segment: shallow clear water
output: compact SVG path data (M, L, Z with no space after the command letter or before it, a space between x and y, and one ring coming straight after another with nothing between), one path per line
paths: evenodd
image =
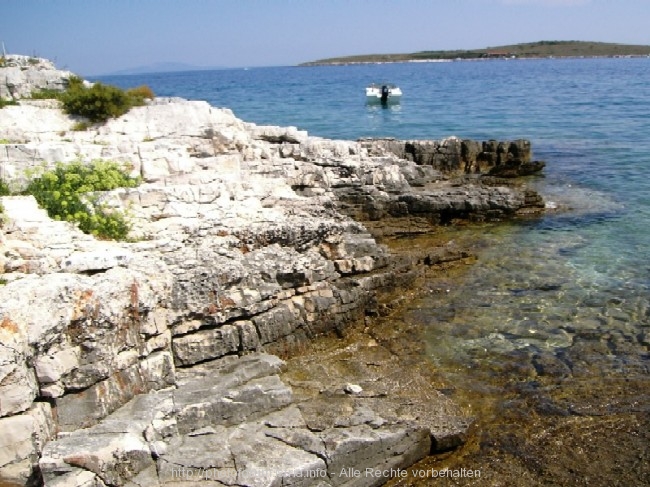
M470 402L485 399L483 418L493 418L492 425L517 420L503 408L513 406L520 416L541 415L562 424L566 416L609 417L613 415L645 415L640 427L630 420L615 431L650 427L650 199L650 59L623 59L527 60L371 65L303 68L291 67L114 77L101 80L127 87L147 83L159 95L208 100L213 105L231 108L238 117L261 124L293 125L322 137L352 139L363 137L390 136L405 139L435 139L451 135L480 139L531 139L535 158L548 161L544 176L530 182L562 211L520 224L487 225L459 231L458 238L470 240L479 258L469 271L451 281L429 283L433 291L400 318L423 326L429 356ZM621 433L621 441L629 441L630 457L612 447L614 458L596 450L584 461L613 463L636 459L627 485L644 485L650 473L639 466L639 458L648 460L647 445ZM372 81L397 83L404 92L401 104L387 108L365 105L364 87ZM567 425L565 441L601 441L608 428L572 429ZM540 435L544 421L540 419L512 434L525 436L524 443ZM556 472L549 482L562 484L562 476ZM615 477L600 477L604 485ZM513 478L522 473L511 469Z

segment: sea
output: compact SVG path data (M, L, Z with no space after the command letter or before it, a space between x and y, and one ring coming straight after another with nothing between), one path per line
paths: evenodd
M553 209L542 217L514 222L478 224L449 229L449 238L470 246L478 259L463 272L430 279L427 292L396 318L421 329L427 356L450 386L444 390L477 419L475 429L464 448L431 461L434 468L479 468L483 478L461 481L438 479L441 485L650 485L650 58L591 58L583 59L529 59L234 69L101 77L96 80L126 88L146 84L158 95L204 100L214 106L230 108L241 119L263 125L294 126L312 135L330 138L394 137L401 139L438 139L450 136L481 140L530 139L535 159L547 161L543 174L528 180ZM385 107L365 104L364 87L372 82L397 84L404 92L401 103Z

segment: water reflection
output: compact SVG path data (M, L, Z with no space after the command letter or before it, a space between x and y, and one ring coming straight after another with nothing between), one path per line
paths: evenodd
M385 137L393 131L395 126L399 126L402 121L402 115L401 117L402 108L400 104L374 104L366 103L367 133L374 137Z
M397 113L402 110L402 106L400 104L396 104L366 103L367 112L371 115L376 114L381 112L392 113Z

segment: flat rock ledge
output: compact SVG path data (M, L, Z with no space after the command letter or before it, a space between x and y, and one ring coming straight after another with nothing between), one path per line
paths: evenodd
M377 476L366 471L403 469L429 454L432 447L432 431L424 424L403 414L409 402L380 394L348 393L342 383L339 391L326 391L318 398L299 401L278 375L283 364L276 356L263 354L252 354L240 358L232 357L220 359L179 374L176 388L138 396L94 426L63 435L45 445L40 462L46 486L90 485L161 486L184 486L200 480L212 485L378 485L389 479L388 474ZM466 430L467 424L448 400L442 397L428 403L429 410L447 414L446 431L437 422L434 441L448 441L450 445L458 444L458 432ZM349 475L351 468L364 473L358 477Z
M126 211L133 221L132 242L100 242L67 223L51 220L30 196L1 197L4 212L0 236L0 485L120 486L193 485L199 476L209 485L381 485L386 477L341 475L345 468L405 468L436 449L452 448L462 442L469 423L452 402L433 390L424 401L407 395L399 384L383 390L377 386L397 358L368 359L362 375L335 374L323 364L304 365L310 380L281 375L282 362L270 353L286 356L315 337L343 331L377 310L377 292L408 287L427 265L463 258L463 252L444 245L419 256L396 256L377 242L376 236L422 233L457 219L499 219L544 211L542 198L508 176L530 173L530 146L525 141L478 145L454 138L418 144L396 141L337 141L313 137L295 128L257 126L237 119L230 110L180 99L159 99L82 133L72 129L77 120L64 114L55 102L25 101L3 108L0 123L0 176L15 189L21 189L35 173L58 162L108 160L118 162L146 181L140 187L101 194L104 204ZM416 371L405 368L399 374L416 378ZM10 83L11 93L20 93L20 83ZM383 347L370 347L362 353L380 353ZM508 167L507 175L492 168Z

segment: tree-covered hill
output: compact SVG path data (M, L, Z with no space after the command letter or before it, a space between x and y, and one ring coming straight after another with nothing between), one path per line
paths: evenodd
M513 57L522 58L561 57L603 57L626 56L650 56L650 45L632 45L612 43L577 41L538 41L538 42L509 45L470 50L454 50L422 51L413 53L397 54L372 54L322 59L301 64L307 65L345 64L356 63L393 62L438 60L475 59Z

